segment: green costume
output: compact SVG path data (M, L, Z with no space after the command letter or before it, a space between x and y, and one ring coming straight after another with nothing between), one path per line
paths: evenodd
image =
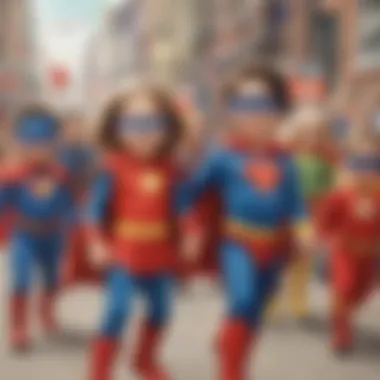
M295 158L297 168L300 182L303 194L306 200L314 199L329 190L333 184L334 176L333 164L327 159L315 154L302 153L296 155Z

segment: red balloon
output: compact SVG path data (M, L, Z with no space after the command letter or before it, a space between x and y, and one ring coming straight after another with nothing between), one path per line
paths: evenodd
M63 89L67 87L70 81L70 76L68 70L63 67L57 66L56 67L52 67L49 72L49 78L51 83L55 88L59 89Z

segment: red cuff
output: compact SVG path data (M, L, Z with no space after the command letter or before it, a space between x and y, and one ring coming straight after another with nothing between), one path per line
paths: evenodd
M102 229L100 227L93 224L89 224L85 226L85 235L89 241L104 241L105 239Z
M180 218L180 228L183 233L189 234L194 234L199 235L203 233L204 227L202 223L201 222L199 215L195 212L190 212Z

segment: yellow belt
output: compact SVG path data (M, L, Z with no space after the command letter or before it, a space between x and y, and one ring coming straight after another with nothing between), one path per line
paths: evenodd
M231 220L227 220L224 225L224 230L226 234L246 241L252 240L271 241L277 238L280 231L277 229L255 226L245 224L237 221Z
M359 240L351 239L347 239L344 243L347 250L349 252L355 255L364 255L368 253L375 252L376 250L377 244L373 241Z
M114 231L114 236L123 239L128 239L148 241L155 241L162 240L168 237L170 233L170 228L168 224L164 222L143 222L128 220L122 220L115 223L113 231Z

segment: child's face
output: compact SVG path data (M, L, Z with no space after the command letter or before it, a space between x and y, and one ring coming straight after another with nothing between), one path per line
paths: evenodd
M50 144L43 143L38 144L25 144L19 147L22 153L24 158L27 163L38 164L42 164L49 163L54 155L55 144L49 143Z
M122 145L129 152L135 156L143 158L150 158L156 155L162 145L166 135L166 122L161 112L157 109L157 105L149 95L143 93L136 94L130 98L128 102L123 109L120 119L119 131Z
M254 81L246 82L241 83L238 87L234 98L229 106L229 116L231 124L235 131L248 141L265 142L273 139L275 133L279 122L279 112L273 100L272 93L266 84L258 79Z

